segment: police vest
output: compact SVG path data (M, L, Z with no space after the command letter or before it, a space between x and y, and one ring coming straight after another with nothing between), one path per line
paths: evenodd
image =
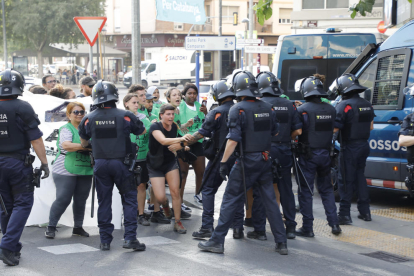
M229 129L227 125L228 116L230 108L234 105L232 104L222 104L214 109L215 114L220 113L220 128L216 130L215 131L213 135L215 149L219 149L226 139L227 134L229 133Z
M298 107L299 114L307 113L309 122L309 126L307 130L303 129L303 133L299 137L299 142L309 146L310 148L315 149L321 149L319 148L330 149L332 143L334 124L336 112L334 107L327 103L320 103L308 102Z
M286 99L278 97L263 97L262 100L272 105L276 113L277 118L279 123L279 132L277 136L272 136L272 142L287 143L291 142L291 135L292 115L295 111L292 102Z
M272 138L271 131L273 122L272 121L272 106L265 102L256 100L254 101L248 101L244 100L234 105L230 110L229 119L229 128L236 126L237 118L243 111L245 115L244 125L242 129L243 148L244 152L259 152L270 151Z
M24 150L29 150L31 146L30 142L28 138L23 129L19 128L16 122L18 116L24 124L30 128L36 128L40 123L33 109L30 104L24 101L16 99L12 100L0 101L0 153L10 153L19 151Z
M87 115L88 116L91 132L93 157L96 159L123 159L128 154L132 152L131 142L129 134L124 134L124 116L130 117L128 113L133 114L129 112L115 108L110 108L106 109L100 108Z
M358 140L363 140L367 141L370 136L370 131L371 123L373 119L373 114L372 106L369 102L364 99L360 98L358 95L340 102L337 107L338 110L344 110L347 105L351 106L353 113L353 119L349 122L345 122L344 128L341 131L342 138L344 142L348 142Z

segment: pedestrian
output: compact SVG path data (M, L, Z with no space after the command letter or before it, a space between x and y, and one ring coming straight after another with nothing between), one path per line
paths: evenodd
M186 98L181 102L179 107L181 120L185 122L193 118L193 124L187 128L188 134L193 135L201 126L205 119L205 115L207 114L207 109L205 105L201 105L197 100L198 92L198 88L193 84L187 83L182 91L182 95ZM195 182L196 182L196 192L201 186L202 180L205 169L205 158L202 145L203 139L199 139L197 143L192 144L190 147L190 152L194 154L197 158L197 159L191 162L193 168L196 176ZM181 183L181 196L183 201L184 192L188 175L190 163L183 160L183 158L178 158L181 171L182 182ZM194 201L198 204L202 205L202 201L201 196L194 193ZM184 136L184 132L179 131L180 136ZM183 206L184 202L182 202Z
M171 146L175 145L181 149L180 143L191 139L190 134L183 137L177 137L178 130L178 126L174 123L175 107L169 104L164 104L160 110L160 122L153 123L150 128L149 135L149 152L147 158L148 171L153 191L157 201L162 205L166 218L170 219L174 216L175 218L174 231L180 234L185 234L187 231L181 221L181 209L180 186L180 180L179 169L176 154L176 149ZM165 193L165 179L168 183L172 199L172 203L173 209L170 209L168 199ZM188 219L191 215L186 213Z
M94 167L94 175L96 183L96 189L98 200L98 224L101 242L100 247L103 251L110 250L110 244L113 238L112 233L115 227L112 223L112 194L114 183L117 187L122 199L125 231L123 248L141 251L145 250L145 244L139 242L136 237L137 225L137 191L135 183L134 174L129 169L132 164L134 155L133 149L130 138L130 133L137 135L145 134L146 132L142 122L137 119L135 115L128 111L117 109L116 104L119 96L118 90L113 83L100 80L93 89L92 99L94 105L98 107L96 110L86 115L79 126L79 134L81 138L81 143L84 148L89 147L89 140L92 139L92 151L95 164Z
M154 99L152 94L148 93L146 95L146 100L145 107L148 113L150 121L153 122L158 121L159 109L155 110L154 111L153 103L153 99Z
M61 82L66 85L68 78L68 76L67 69L64 69L62 73L62 77Z
M40 170L44 172L42 179L49 177L49 169L45 151L45 147L42 138L43 134L38 127L40 122L32 107L28 102L16 99L23 94L25 83L23 75L18 71L10 69L0 72L0 137L1 141L0 146L0 193L1 199L4 203L5 210L1 207L1 230L3 234L0 244L0 259L6 264L12 266L18 265L20 260L22 245L20 241L23 230L31 211L34 200L33 169L32 164L35 158L29 151L32 146L41 163Z
M278 134L278 125L275 112L270 104L256 99L261 96L254 76L248 71L239 71L233 79L233 90L241 101L233 106L230 110L228 118L229 132L227 136L228 140L220 165L220 176L225 180L229 178L222 202L218 224L209 240L198 244L199 249L216 253L224 253L224 245L225 237L237 211L243 208L243 200L245 196L245 191L249 189L256 183L260 192L275 241L275 251L282 255L288 255L285 231L280 211L276 201L276 198L272 183L271 162L269 157L272 137ZM226 163L238 145L240 150L239 156L230 172Z
M64 89L64 90L62 94L62 98L65 99L75 99L77 98L76 94L73 90L72 88L67 87L65 88Z
M47 94L47 90L43 87L39 85L34 85L30 87L29 90L31 92L34 94L39 94L43 95Z
M333 187L331 183L331 160L330 156L336 112L334 107L327 103L321 102L321 97L327 97L328 95L323 89L323 84L319 78L313 76L296 81L295 86L296 92L301 92L306 102L297 108L303 124L302 133L299 137L299 155L298 160L300 187L298 194L299 204L303 222L302 227L295 231L297 236L310 237L314 237L313 226L313 192L315 176L317 174L317 181L318 191L322 199L329 226L332 228L331 232L336 235L340 234L341 230L336 212L336 208Z
M164 102L163 103L160 99L160 95L159 90L156 86L150 86L148 89L148 93L153 95L154 99L153 97L154 107L157 109L159 109Z
M47 74L42 77L42 85L48 92L53 88L54 88L57 82L55 78L51 74Z
M295 220L296 213L295 200L292 188L291 171L293 164L293 158L291 148L291 139L295 140L297 136L302 134L302 124L295 106L291 101L281 97L283 91L280 87L280 82L272 72L262 72L256 77L259 90L263 96L262 100L272 105L276 113L279 124L279 134L272 137L272 141L270 155L276 167L280 166L279 173L281 174L273 178L274 188L283 208L283 214L285 219L286 235L288 239L295 239L295 229L297 224ZM254 197L252 221L254 229L255 230L247 233L248 238L263 240L267 239L265 231L266 219L264 209L258 193L255 193L256 197Z
M57 84L56 86L49 91L49 95L55 97L59 98L63 98L62 95L64 91L64 89L62 85L61 84Z
M224 145L227 140L226 137L229 131L227 124L229 110L234 104L235 94L227 86L224 80L213 85L211 91L213 99L218 102L219 106L212 110L208 113L204 122L199 130L193 134L193 139L185 144L190 145L195 143L202 138L209 137L211 142L210 149L205 148L207 153L208 149L211 153L208 157L210 160L207 165L203 178L203 185L200 189L203 198L202 203L203 207L202 222L200 229L191 235L196 238L210 238L214 230L214 209L215 195L224 180L219 175L220 161L223 157L224 149ZM239 208L236 212L233 224L233 238L242 238L243 230L243 208ZM236 158L233 154L227 161L228 172L233 167Z
M55 238L56 227L59 220L73 199L73 205L74 227L71 234L86 237L90 236L83 228L83 223L85 212L86 201L89 196L92 180L93 171L89 154L90 148L85 149L81 146L78 131L78 126L86 113L84 105L78 102L70 102L66 108L66 116L70 121L59 129L59 135L56 143L58 152L53 163L52 174L56 189L56 198L51 207L49 217L49 222L45 234L46 238Z
M79 82L81 90L81 95L80 93L77 97L81 98L84 97L88 97L92 95L92 89L96 83L95 80L94 80L90 77L84 76Z
M72 85L73 79L73 75L72 70L68 69L67 72L67 83L68 85Z
M360 85L358 79L352 74L345 74L335 80L331 86L329 91L340 94L343 98L336 107L336 116L334 133L339 131L340 138L339 139L341 146L338 165L339 171L338 183L340 198L340 204L338 216L340 225L345 225L352 224L352 219L350 213L351 202L355 193L358 197L357 206L359 213L358 218L367 221L371 221L370 202L367 184L364 174L367 159L369 155L370 149L368 142L370 136L370 132L373 128L373 121L375 116L373 108L370 102L360 97L359 93L364 92L367 88Z

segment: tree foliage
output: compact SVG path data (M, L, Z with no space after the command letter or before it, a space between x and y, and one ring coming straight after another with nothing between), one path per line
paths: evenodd
M374 6L376 0L361 0L356 4L355 4L351 7L348 9L352 12L350 16L351 16L352 19L354 19L358 13L362 16L366 17L366 13L371 13ZM412 3L412 0L406 0L411 3Z
M255 5L254 5L253 9L256 13L256 14L259 24L263 26L264 25L264 21L270 19L273 13L271 6L273 2L273 0L259 0L259 2Z

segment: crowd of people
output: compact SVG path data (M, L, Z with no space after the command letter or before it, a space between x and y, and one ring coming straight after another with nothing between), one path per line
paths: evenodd
M283 93L278 79L270 72L263 72L255 78L248 70L236 73L230 88L223 80L211 86L211 93L218 106L211 110L197 101L199 92L196 85L189 83L181 90L173 86L165 92L166 103L161 102L159 89L154 86L146 88L138 84L132 85L123 99L124 110L117 108L118 90L113 83L86 77L80 80L81 94L76 97L91 96L96 110L87 114L83 105L75 100L66 107L68 123L60 128L57 142L58 154L53 163L52 175L56 186L56 199L50 210L49 221L45 234L46 238L55 238L59 219L73 199L74 226L73 235L90 236L82 227L86 201L91 191L96 190L98 201L98 224L101 242L100 249L104 251L110 250L114 226L112 222L112 192L115 184L121 194L125 230L123 248L142 251L147 247L136 239L137 225L149 226L153 223L170 224L174 217L173 231L182 234L188 233L181 220L190 219L192 210L183 201L190 166L194 169L195 177L194 201L203 207L201 227L191 235L197 239L208 239L197 244L201 250L223 254L225 237L232 227L234 239L244 239L244 225L255 228L246 234L250 239L266 240L266 217L269 223L276 244L275 251L282 255L288 255L287 240L299 236L313 238L313 192L315 179L322 199L329 227L333 235L341 235L340 225L352 224L350 208L353 193L358 192L359 219L371 221L363 169L369 148L367 141L374 119L372 105L357 94L365 89L352 74L347 74L337 79L330 90L343 96L342 102L335 108L324 100L328 95L323 89L324 76L316 75L296 81L297 92L302 93L305 103L290 101ZM15 265L19 263L21 245L19 241L25 223L30 212L16 218L14 208L8 200L6 207L11 217L7 224L21 227L17 234L2 220L3 234L0 256L6 264ZM347 180L340 171L339 179L341 200L338 214L331 183L331 147L335 132L340 134L341 144L348 149L339 155L347 166ZM40 150L43 143L37 121L27 119L22 122L36 153L41 160L45 178L50 174L44 152ZM53 96L75 98L75 94L56 84L56 79L48 74L42 79L43 89ZM21 156L14 151L26 152L31 145L22 141L12 152L0 144L0 163ZM228 180L223 197L218 224L214 227L214 207L215 195L223 182ZM292 166L298 186L298 197L303 227L296 229L296 207L291 174ZM10 82L15 94L6 96L14 99L21 94L21 84ZM27 205L33 204L33 191L21 191L29 199ZM26 118L33 116L33 110L29 108ZM151 216L145 216L146 202ZM10 80L10 76L0 72L5 80ZM171 207L167 194L167 186L171 197ZM251 211L245 216L245 207ZM1 193L7 200L10 195ZM8 181L1 179L1 186ZM247 195L250 189L252 198Z

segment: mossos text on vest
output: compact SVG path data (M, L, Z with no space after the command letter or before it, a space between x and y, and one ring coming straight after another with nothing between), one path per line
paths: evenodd
M7 118L7 114L0 114L0 122L5 123L7 123L8 122Z
M112 120L110 121L96 121L96 125L115 125L115 123L116 125L115 120Z
M270 117L270 114L268 113L260 113L258 114L254 114L256 118L261 118Z
M328 120L332 119L332 116L331 115L318 115L315 117L319 120L323 120L330 119Z

